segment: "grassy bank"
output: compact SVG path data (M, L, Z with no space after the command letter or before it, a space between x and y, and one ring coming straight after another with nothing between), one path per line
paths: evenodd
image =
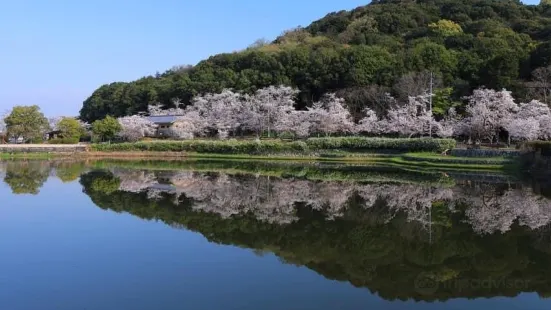
M170 161L144 160L137 161L133 160L111 159L109 160L99 160L92 163L92 167L101 169L110 168L119 168L157 170L163 170L172 171L176 170L208 172L222 172L228 174L251 174L284 178L291 178L318 181L341 181L399 183L423 183L441 186L450 186L454 184L453 179L439 172L421 171L390 166L378 165L359 165L343 163L310 163L289 161L285 162L262 161L250 160L245 161L227 160L197 159L182 161L174 160Z
M251 140L196 140L174 141L145 141L133 143L95 144L90 145L87 152L77 152L70 154L72 157L87 158L177 159L181 160L184 158L195 159L246 161L251 160L340 163L372 165L441 171L446 170L508 170L515 165L512 158L494 157L487 158L442 156L440 152L452 149L455 145L455 141L451 139L398 139L355 137L327 137L325 138L312 138L302 141L266 140L257 141ZM47 159L57 156L67 156L67 154L45 153L0 153L1 158L42 158Z
M384 165L390 167L413 168L421 168L425 170L436 170L440 171L447 170L505 170L509 171L515 169L515 162L511 160L497 159L491 161L481 162L481 158L465 158L445 156L425 156L422 154L412 153L388 155L390 154L370 154L363 156L356 154L344 155L337 157L309 156L268 156L212 154L188 153L186 158L193 159L216 160L227 160L240 161L255 160L278 161L312 162L329 163L340 163L370 165Z
M55 157L66 156L65 154L61 154L43 153L37 152L35 153L0 153L0 159L4 160L15 159L37 159L47 160L52 159Z
M90 158L107 159L136 160L134 159L153 160L162 159L169 163L176 162L194 162L199 160L208 161L219 161L245 164L249 165L255 162L271 162L279 165L295 163L302 165L306 165L314 163L332 165L341 164L372 167L374 166L437 172L455 171L459 170L464 171L500 171L511 170L512 160L500 158L464 158L425 153L384 154L364 153L353 153L337 151L319 155L258 155L236 154L208 154L190 152L185 155L186 160L173 156L151 157L149 152L130 152L131 156L109 156L109 152L101 153L101 156L94 156ZM124 152L117 152L118 155L124 155Z
M106 144L95 144L91 146L91 151L108 152L143 151L166 152L189 152L211 154L237 154L260 155L288 155L292 154L313 155L326 151L332 150L355 151L367 151L380 150L399 152L440 152L455 148L455 141L451 139L398 139L355 137L329 137L325 138L312 138L302 141L262 140L258 141L246 140L195 140L173 141L159 141L128 143Z

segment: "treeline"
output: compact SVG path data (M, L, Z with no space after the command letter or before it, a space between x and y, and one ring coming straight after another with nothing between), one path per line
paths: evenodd
M386 110L385 93L390 93L401 100L423 93L428 87L429 72L434 72L437 100L456 101L476 88L483 86L494 89L506 88L512 90L518 99L532 98L551 103L551 72L549 68L551 55L551 7L544 4L537 6L524 5L517 0L429 0L407 1L374 1L370 4L351 11L332 13L306 27L289 30L271 43L259 41L243 51L216 55L200 62L195 66L181 66L128 83L119 82L101 86L84 103L80 115L83 120L90 122L111 115L118 117L146 111L148 105L160 103L170 108L175 98L187 105L194 96L206 93L218 93L225 89L251 93L259 89L273 85L289 85L299 89L297 108L302 109L329 92L336 92L338 96L344 97L353 114L368 107L379 112Z

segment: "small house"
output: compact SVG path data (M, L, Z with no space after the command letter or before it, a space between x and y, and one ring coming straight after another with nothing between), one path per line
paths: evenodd
M176 121L178 117L177 115L164 115L160 116L148 116L147 118L158 126L157 129L156 136L159 137L169 137L170 135L170 131L173 125Z
M61 138L61 131L59 130L52 130L54 131L47 132L45 138L47 139L45 140L50 140L54 139Z

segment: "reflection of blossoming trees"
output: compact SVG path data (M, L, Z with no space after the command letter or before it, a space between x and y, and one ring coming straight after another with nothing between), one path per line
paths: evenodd
M460 196L464 203L470 206L465 213L468 222L472 225L474 230L481 233L505 232L509 230L515 221L520 225L535 229L543 226L547 224L551 221L551 201L543 197L536 195L529 189L514 189L506 190L503 194L484 186L479 186L474 188L470 188L466 191L455 196Z
M446 201L450 207L453 207L453 193L451 189L443 188L428 187L416 185L397 185L375 184L360 186L357 193L363 198L365 202L364 206L370 208L375 206L378 200L384 202L388 212L386 219L387 222L391 220L401 212L405 212L409 221L415 221L426 225L430 219L430 213L434 202L439 201Z
M501 196L508 192L519 191L504 184L497 186L466 186L448 189L418 185L382 184L361 184L349 182L316 182L268 177L185 172L156 172L158 183L150 185L152 190L166 189L159 199L148 200L143 190L137 193L99 187L94 184L114 184L124 182L106 171L93 171L80 178L84 191L102 209L128 213L144 219L161 221L169 225L200 233L212 242L272 252L284 262L306 267L332 280L347 281L358 287L365 287L385 299L445 300L451 298L470 298L496 296L514 296L523 292L535 292L547 297L551 291L549 232L549 225L535 231L513 225L507 233L478 237L464 220L463 213L468 195ZM426 210L432 208L432 220L446 206L457 213L453 214L442 212L449 221L444 225L433 226L431 243L416 218L426 219ZM420 295L412 284L422 272L433 275L442 284L432 296ZM496 282L495 286L455 286L462 281L485 281L489 279L506 279L511 282ZM524 281L528 286L509 286L515 281ZM320 211L311 210L318 207L305 207L315 203L321 205ZM300 201L287 211L290 200ZM275 220L277 212L283 217L279 222ZM328 207L331 203L337 208L334 212ZM118 170L117 174L124 177L125 171ZM327 220L327 216L335 214L334 220ZM174 205L174 197L179 197L178 205ZM232 201L224 197L228 191ZM322 192L325 198L317 197Z
M271 223L288 224L299 220L297 212L299 206L305 205L315 210L322 211L328 220L350 216L350 207L352 200L365 211L383 206L385 214L379 215L378 219L388 222L401 213L406 215L408 221L415 221L425 226L433 224L433 208L446 208L444 212L457 212L465 209L465 219L477 233L507 232L515 222L519 224L534 229L544 226L551 221L551 201L535 194L530 190L523 188L508 188L503 191L491 186L445 188L408 184L363 184L347 182L322 182L255 176L233 176L225 174L205 174L186 171L171 173L166 176L171 185L161 186L153 172L118 170L113 172L121 179L119 190L136 193L146 191L150 198L160 198L162 192L170 192L175 195L175 203L181 202L181 196L193 200L192 209L198 211L219 214L223 219L242 214L251 214L259 220Z

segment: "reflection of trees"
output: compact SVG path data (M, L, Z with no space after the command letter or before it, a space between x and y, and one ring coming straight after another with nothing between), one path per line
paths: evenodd
M124 182L125 171L116 171L121 179L118 190L114 190L113 174L106 172L86 173L81 179L84 190L99 207L119 212L128 212L141 218L160 220L172 226L185 228L202 233L210 241L247 247L260 251L271 251L289 263L305 266L329 278L349 282L357 286L366 287L387 299L408 299L433 300L457 297L512 296L525 291L535 291L543 296L551 294L551 271L548 267L551 262L551 230L548 225L535 230L529 228L542 224L525 222L526 226L511 225L503 233L479 234L473 231L471 214L483 205L470 209L468 204L477 199L481 192L467 188L441 189L410 185L364 184L337 182L313 182L262 177L187 173L163 173L152 180L150 175L143 178L150 184L142 190L126 191L120 190ZM415 288L415 280L421 273L430 275L440 284L434 294L422 295ZM495 285L489 287L457 286L462 280L495 280ZM493 190L496 197L517 189L481 188L482 194ZM113 187L106 191L94 184L112 183ZM149 199L146 188L150 188L158 194ZM529 195L524 190L508 195ZM522 285L511 285L517 279ZM531 216L531 212L515 214ZM425 227L433 222L429 232ZM500 198L507 203L509 198Z
M32 162L8 162L3 165L3 168L5 172L4 181L12 190L13 194L38 194L40 189L48 178L50 170L48 163L36 161Z
M384 216L377 219L388 221L401 212L405 213L409 221L416 221L427 226L434 224L442 210L459 211L458 206L467 207L466 220L478 232L484 233L505 232L516 222L534 229L545 225L551 221L551 201L535 194L529 189L483 185L457 186L453 188L429 186L414 184L392 184L376 183L364 184L352 182L316 182L305 180L274 178L247 175L233 176L220 173L166 172L161 176L150 171L113 169L114 174L121 180L119 190L137 192L146 191L150 197L157 197L161 191L176 193L176 201L182 195L194 201L193 210L216 213L225 218L244 213L253 213L257 219L270 222L289 223L297 220L296 209L297 204L303 204L317 210L325 210L325 214L331 219L344 216L351 201L355 201L365 210L381 204L385 205ZM439 223L446 225L446 219Z
M55 176L65 183L75 181L88 168L84 162L71 162L66 160L56 161L24 160L16 160L12 161L0 161L0 176L10 187L15 194L38 194L41 187L42 187L49 176Z
M64 183L71 182L77 180L82 173L86 170L85 164L81 162L76 162L74 163L60 163L55 166L55 175Z
M467 220L473 227L476 231L484 233L492 233L497 231L504 232L508 231L515 221L521 225L533 228L539 228L549 223L551 219L551 201L545 197L534 194L531 189L527 188L507 189L496 189L487 185L479 185L466 188L458 195L462 197L463 202L470 206L466 212Z

